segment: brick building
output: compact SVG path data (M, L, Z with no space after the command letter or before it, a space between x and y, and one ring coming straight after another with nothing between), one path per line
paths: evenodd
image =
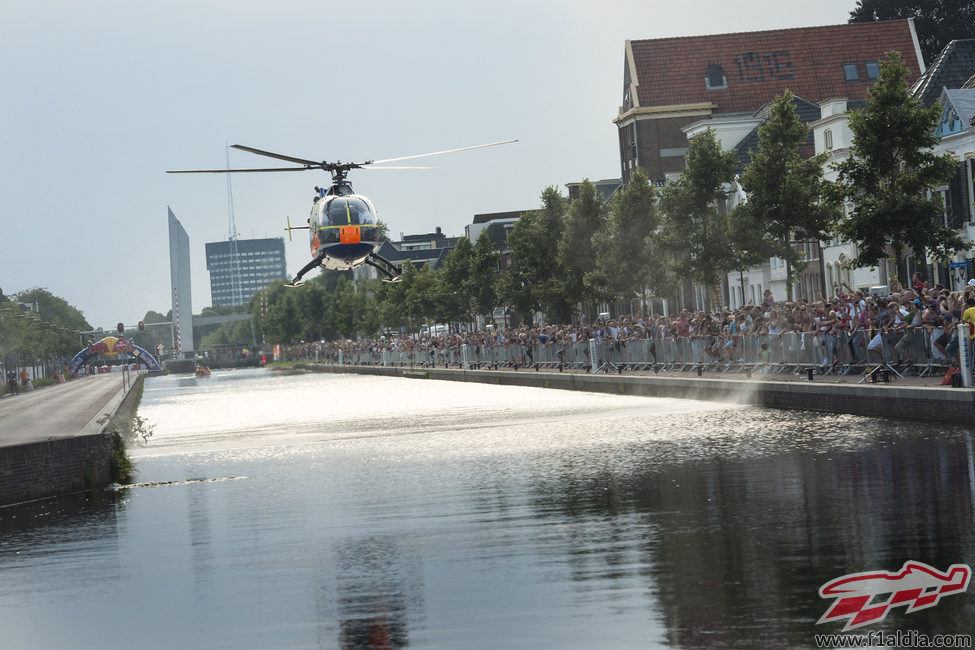
M786 89L812 105L834 97L844 97L851 101L864 100L867 88L879 75L879 63L887 51L897 50L915 79L925 70L912 19L882 22L782 29L766 31L626 41L623 81L623 101L615 121L618 127L622 177L625 183L637 165L644 167L649 177L659 184L670 174L679 174L683 168L688 139L682 128L701 120L721 118L727 126L740 116L742 137L754 128L753 114Z

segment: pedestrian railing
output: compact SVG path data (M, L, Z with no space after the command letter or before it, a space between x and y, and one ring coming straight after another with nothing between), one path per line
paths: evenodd
M881 370L888 374L926 376L943 374L951 364L942 350L934 345L930 326L917 326L912 328L839 332L791 332L682 337L660 334L643 339L617 340L606 338L575 342L539 342L503 341L486 344L424 345L421 341L406 347L371 345L354 345L340 351L327 351L318 356L321 361L332 364L413 367L455 367L475 370L489 368L580 370L595 372L651 371L656 372L784 373L862 376L864 380Z

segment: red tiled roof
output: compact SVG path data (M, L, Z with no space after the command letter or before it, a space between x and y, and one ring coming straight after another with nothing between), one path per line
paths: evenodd
M920 76L918 57L908 20L798 28L765 31L631 41L638 83L638 100L641 107L711 102L718 106L717 113L754 110L788 88L796 95L814 103L833 97L863 99L869 84L864 62L882 60L885 51L898 50L910 72L910 81ZM728 86L724 89L709 90L705 84L710 64L720 65ZM845 81L842 63L856 63L860 81Z

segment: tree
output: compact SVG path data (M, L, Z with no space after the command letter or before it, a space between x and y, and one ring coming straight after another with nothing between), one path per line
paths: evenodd
M364 292L358 291L352 280L345 276L341 276L338 280L335 289L331 295L332 301L328 313L327 319L334 333L333 336L340 336L346 338L354 338L359 332L363 317L366 311L365 304L366 300Z
M406 292L404 304L407 316L410 317L416 330L423 321L440 320L444 317L439 291L441 287L436 274L427 263L421 263L415 268L415 273L405 288Z
M474 260L474 248L469 239L463 237L458 240L456 247L448 253L439 274L442 285L440 292L443 299L443 310L447 321L453 322L463 320L469 322L473 321L474 299L471 289L472 268Z
M595 303L598 298L593 286L585 283L586 275L592 273L596 267L596 255L593 246L593 237L603 225L606 220L607 207L602 197L591 180L585 179L579 187L579 195L570 205L564 220L562 235L558 242L557 257L559 265L564 273L561 284L565 300L572 305L580 303Z
M738 162L733 151L723 152L713 132L709 129L690 139L686 159L686 166L679 179L663 188L660 204L663 213L661 242L674 257L674 269L679 276L687 277L703 285L712 291L712 299L719 299L720 292L716 290L722 273L735 268L735 256L733 252L725 203L730 194L729 185L734 180Z
M415 272L411 264L408 260L403 264L402 273L403 281L396 283L382 283L380 288L376 295L379 304L377 309L379 322L382 326L397 329L406 327L409 323L405 310L405 286L411 275Z
M566 200L554 186L549 186L542 193L542 208L522 215L509 234L508 242L511 249L511 265L502 275L501 289L503 299L515 308L526 320L530 320L534 311L543 310L551 321L568 322L571 312L571 304L566 298L564 289L565 273L558 260L558 243L562 237Z
M37 312L41 320L62 327L85 331L92 330L91 326L84 317L81 311L71 305L64 299L54 295L45 288L34 288L17 293L17 301L37 305Z
M512 228L508 236L508 244L511 250L511 263L501 274L498 280L498 293L502 301L525 319L530 320L533 312L541 308L538 301L532 290L532 282L536 276L535 269L538 265L535 259L534 233L536 229L535 222L538 218L537 212L533 211L522 214Z
M945 260L967 245L956 232L944 224L941 204L937 200L926 196L927 191L948 182L955 170L955 164L949 155L935 155L930 149L938 142L934 134L939 115L937 107L926 109L910 95L907 82L908 71L898 52L889 52L881 65L880 78L869 90L867 108L851 113L849 125L853 134L852 156L837 165L839 196L853 203L853 208L839 226L840 235L858 246L858 254L852 262L853 266L875 266L892 252L899 267L905 252L911 251L919 255L927 250L937 259Z
M262 324L266 340L271 343L291 344L298 340L301 333L301 328L298 319L298 310L294 291L288 290L283 286L283 282L275 282L268 289L268 306Z
M35 288L17 293L16 299L0 301L0 361L13 365L38 365L57 367L64 359L72 356L79 350L81 343L78 333L88 331L92 329L79 310L44 288ZM18 302L31 305L31 310L26 312L19 309Z
M885 20L914 18L916 32L925 62L930 64L946 45L953 39L975 38L975 1L971 0L857 0L857 5L850 13L849 23L859 23Z
M586 280L602 298L608 301L626 300L638 293L643 294L646 287L656 290L662 289L666 256L654 254L653 239L659 224L659 218L656 206L658 194L649 181L643 168L637 167L626 186L617 191L609 207L608 217L601 228L593 237L596 267Z
M479 235L473 251L469 289L472 295L475 313L482 315L492 315L495 308L498 304L498 300L496 284L497 273L500 257L500 253L495 249L486 228Z
M789 90L774 99L769 118L759 129L758 150L752 152L750 162L738 179L748 199L734 208L731 218L734 247L739 253L739 270L744 270L771 256L786 260L788 272L787 282L788 300L792 300L793 276L807 264L791 242L812 240L820 241L829 239L840 214L838 203L828 191L828 183L823 177L823 168L828 156L824 153L811 158L802 157L800 147L805 143L809 129L796 113L793 94Z

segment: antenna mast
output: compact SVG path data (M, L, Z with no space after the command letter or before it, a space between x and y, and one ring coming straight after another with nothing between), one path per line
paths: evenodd
M228 238L230 245L230 270L232 293L232 303L234 306L242 304L243 300L242 295L241 277L238 247L238 235L235 224L234 207L232 191L231 174L227 173L227 186L228 208L229 232ZM229 151L229 146L225 144L226 161L227 169L230 170Z

